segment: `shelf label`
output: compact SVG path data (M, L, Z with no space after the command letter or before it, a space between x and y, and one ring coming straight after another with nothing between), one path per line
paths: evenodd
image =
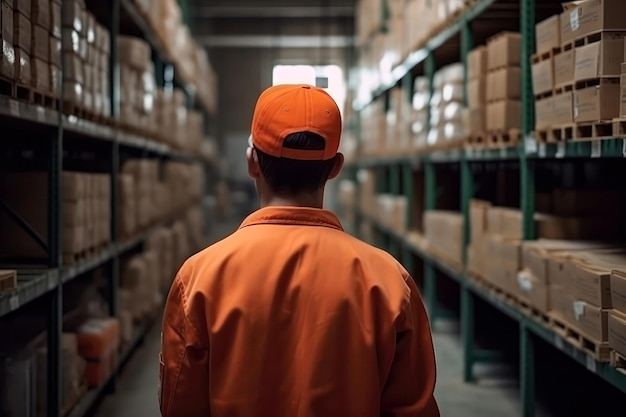
M17 101L13 100L9 100L9 107L10 113L12 116L19 117L20 115L19 107L19 103Z
M597 371L597 364L595 360L592 356L588 355L586 357L586 368L590 371L594 373Z
M570 13L570 24L571 30L572 32L577 31L580 27L580 21L579 16L580 12L580 8L576 8L575 10Z
M12 311L16 310L20 307L19 296L17 295L13 295L15 296L10 297L9 302L10 310Z
M545 143L541 143L539 144L538 145L538 156L541 158L545 158L547 153L546 148L547 148Z
M533 154L537 153L538 149L538 145L534 136L528 136L525 141L526 153L529 154Z
M565 152L566 146L565 142L559 142L557 145L557 151L555 155L556 158L564 158L565 156Z
M554 343L555 347L561 351L565 350L564 349L564 344L563 340L560 336L555 334Z
M599 141L594 141L590 144L592 144L591 149L591 158L600 158L601 156L601 142Z
M623 145L622 153L623 157L625 157L626 159L626 139L622 139Z
M500 148L500 157L501 159L505 159L507 155L507 149L505 148Z

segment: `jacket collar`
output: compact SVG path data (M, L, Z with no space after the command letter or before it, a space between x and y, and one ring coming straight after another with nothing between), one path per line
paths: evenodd
M332 228L343 231L343 228L336 215L326 210L313 208L297 207L283 207L273 206L260 209L248 216L241 225L239 229L253 225L270 224L297 225L304 226L318 226Z

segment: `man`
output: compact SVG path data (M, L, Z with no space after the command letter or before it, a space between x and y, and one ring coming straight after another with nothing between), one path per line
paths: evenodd
M179 271L169 294L163 323L160 383L160 406L163 417L374 417L385 416L436 417L440 415L433 394L435 383L435 362L429 323L413 278L389 255L346 234L334 214L322 209L325 183L339 174L344 160L338 151L342 126L340 111L331 97L321 89L306 85L270 87L258 100L252 124L251 146L247 151L247 166L259 194L262 208L248 217L233 235L190 258Z

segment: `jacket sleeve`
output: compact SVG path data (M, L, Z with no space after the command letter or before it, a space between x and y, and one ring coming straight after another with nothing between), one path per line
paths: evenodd
M405 280L410 290L410 296L404 310L398 319L396 334L396 345L394 357L390 372L384 387L381 399L381 417L439 417L440 413L434 395L434 391L436 380L436 365L430 326L424 306L416 286L412 278L408 276Z
M160 409L163 417L210 417L209 386L209 371L208 362L209 356L208 337L203 337L201 331L190 320L185 308L187 303L183 283L178 275L173 284L167 299L163 321L161 340L159 395Z

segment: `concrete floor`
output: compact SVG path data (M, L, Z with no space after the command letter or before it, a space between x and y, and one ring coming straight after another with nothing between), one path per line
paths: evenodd
M520 414L518 397L519 393L515 380L511 379L507 370L496 366L476 367L476 374L480 382L473 384L465 384L462 380L462 353L458 329L456 323L438 323L438 332L434 336L438 367L438 382L436 394L442 417L499 417L516 416ZM159 416L157 394L158 372L158 355L160 348L160 326L156 324L146 338L144 343L135 353L123 370L118 381L116 394L106 397L96 414L97 417L122 417ZM233 222L220 224L214 232L214 241L228 234L237 226Z

